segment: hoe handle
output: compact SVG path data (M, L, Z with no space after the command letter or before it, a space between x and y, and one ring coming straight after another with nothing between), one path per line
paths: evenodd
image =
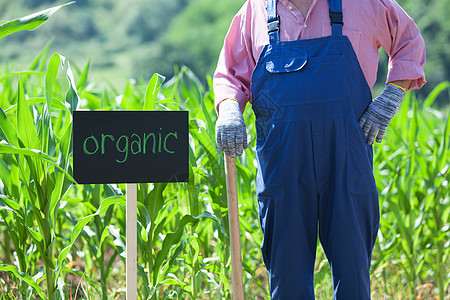
M236 162L234 158L225 155L225 167L227 191L229 222L230 240L231 252L232 274L233 298L235 300L244 300L243 276L242 265L241 248L238 205L236 169Z

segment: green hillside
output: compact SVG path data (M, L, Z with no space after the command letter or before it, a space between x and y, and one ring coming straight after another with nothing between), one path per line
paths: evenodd
M173 73L173 65L187 65L200 77L213 72L223 39L232 18L244 1L240 0L217 1L213 0L136 0L122 1L100 0L80 0L54 16L51 21L35 32L23 32L6 38L0 41L0 65L18 66L27 64L48 42L52 41L50 52L58 52L68 57L77 65L84 65L91 57L93 77L110 81L115 85L123 86L129 78L140 78L149 79L150 75L156 72L169 76ZM450 8L446 0L400 0L398 1L417 23L426 41L427 47L427 60L426 71L428 84L418 93L425 97L438 83L450 78L450 26L449 16ZM53 5L62 4L62 1L46 0L3 0L0 4L0 20L9 20ZM387 65L386 55L381 51L378 82L380 86L384 83ZM447 101L444 95L439 98L438 102ZM375 92L380 89L376 87Z

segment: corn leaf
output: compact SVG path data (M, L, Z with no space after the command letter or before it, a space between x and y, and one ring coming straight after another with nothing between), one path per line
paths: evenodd
M97 253L97 257L100 257L101 253L103 250L102 245L103 243L109 235L108 228L106 227L104 227L101 235L100 240L98 244Z
M195 173L192 167L193 166L189 164L189 182L185 183L187 191L189 204L190 212L190 214L194 215L198 215L200 213L199 198L199 191L198 184L199 186L199 181L197 173Z
M1 138L11 144L17 146L18 144L18 140L16 128L14 126L10 121L3 110L0 107L0 138Z
M144 98L144 105L143 109L146 110L154 110L155 108L158 93L161 87L161 86L165 79L165 77L159 74L155 73L152 77L147 87Z
M60 167L51 157L39 150L33 149L21 148L17 148L11 145L4 142L0 142L0 153L19 154L27 156L41 160L41 161L49 163L55 167L60 171L63 172L68 179L74 182L76 182L70 174L65 170Z
M434 102L438 95L446 89L450 87L450 82L446 81L444 81L437 85L428 95L424 101L423 106L425 108L427 108L431 106Z
M65 58L62 56L56 53L54 53L51 58L48 64L45 81L45 94L47 107L50 109L52 107L51 102L52 98L54 81L55 81L58 74L59 67L63 67L63 66L65 62Z
M447 163L448 165L449 163L449 156L448 158L450 139L450 110L446 118L445 123L442 130L442 135L440 143L440 147L437 154L437 165L439 169L439 171L443 169Z
M45 66L45 62L49 51L49 49L53 41L54 40L50 40L42 49L39 53L35 58L30 67L30 70L38 70L41 72L43 72ZM42 75L45 75L45 73L42 73Z
M73 127L69 126L64 134L61 139L59 144L59 148L60 148L58 161L61 168L68 172L69 164L69 153L71 146L72 138L72 128ZM64 194L70 186L70 184L64 185L65 178L65 174L61 172L55 172L55 186L51 195L51 200L49 210L50 214L52 215L55 208L59 202L60 199Z
M80 76L76 85L76 88L79 90L85 88L86 84L87 86L88 71L89 73L90 63L90 58L89 58Z
M71 2L66 4L57 6L34 13L30 15L0 24L0 38L2 38L13 33L24 30L30 31L35 29L39 27L48 20L49 17L57 11L64 6L74 3L75 2Z
M41 145L37 133L35 124L29 109L25 98L25 94L22 82L21 76L19 76L18 91L18 97L17 120L17 131L18 137L22 142L26 148L35 149L41 150Z
M20 71L22 72L11 73L7 75L0 77L0 82L4 81L10 78L16 77L20 75L23 77L30 75L44 76L45 74L46 73L35 71Z
M149 213L146 207L143 203L139 202L137 202L138 216L140 221L142 225L145 229L148 232L152 223Z
M116 228L112 225L107 226L109 234L114 238L113 244L116 250L119 254L121 257L126 258L126 237L120 234L120 228Z
M100 206L97 211L93 214L87 216L80 219L73 229L71 235L70 241L70 245L66 246L60 253L57 260L57 273L55 278L58 278L60 273L62 269L63 263L67 256L71 248L75 242L77 238L83 229L95 216L100 215L105 213L109 207L109 206L117 204L124 206L125 205L125 201L124 197L114 196L103 200Z
M202 110L204 118L206 121L207 130L210 134L215 136L215 124L212 120L211 116L211 112L207 110L205 101L207 100L205 99L211 99L204 97L201 102ZM214 112L215 114L215 111Z
M200 219L205 219L205 218L213 220L218 224L221 231L225 234L225 230L221 226L218 221L213 215L208 212L204 212L198 216L186 215L182 218L178 224L177 230L166 235L164 239L163 244L161 250L157 253L152 271L153 273L154 284L155 284L158 276L157 276L162 265L166 260L170 250L173 246L179 243L184 231L184 228L188 225L194 226L198 223Z
M77 86L75 83L74 76L70 66L70 63L68 61L67 66L68 64L67 71L67 79L69 83L69 88L66 94L66 105L67 103L69 108L71 112L72 113L74 112L73 111L77 110L80 102L80 97L78 93Z
M153 190L146 196L145 202L145 206L149 208L148 211L150 215L151 223L152 221L153 223L156 218L158 213L161 209L164 203L163 191L165 190L168 184L166 183L156 183Z
M27 228L29 233L35 244L41 256L45 256L44 245L44 238L42 234L42 232L38 232L31 228Z
M24 281L31 287L32 287L41 298L42 299L47 299L46 295L44 293L37 283L35 282L31 276L18 270L16 266L10 265L1 264L0 267L0 271L4 272L8 272L14 274L15 277Z
M409 125L408 140L409 150L410 156L409 163L406 169L406 178L410 183L412 180L412 176L414 176L416 167L416 153L417 149L416 144L418 133L417 117L418 105L416 100L415 99L412 103L413 108L411 121Z
M50 142L53 137L51 117L50 116L50 111L52 106L52 102L53 86L57 76L60 65L63 66L65 58L56 53L52 55L52 56L48 65L45 81L45 101L40 120L41 122L40 124L42 147L43 152L48 153Z
M2 195L0 195L0 200L1 200L7 204L10 208L16 211L20 211L21 210L21 206L14 200L6 196Z
M58 98L54 98L53 97L52 102L53 109L68 111L68 109ZM44 103L46 99L44 98L46 97L34 97L36 98L31 98L27 99L27 105L36 104ZM17 108L17 104L11 106L4 112L12 113L16 112Z
M194 252L192 255L188 256L188 260L192 260L188 263L193 266L194 262L192 261L197 261L199 253L199 247L197 237L193 236L184 240L182 239L177 247L176 247L167 263L166 263L164 267L164 271L159 273L158 283L161 284L164 282L164 284L170 284L167 282L165 282L166 278L170 277L174 279L177 278L173 274L169 274L171 268L179 257L189 244L191 245L194 250ZM178 284L182 281L175 281L173 284L181 286L188 291L192 298L196 298L195 297L192 292L192 287L186 284Z

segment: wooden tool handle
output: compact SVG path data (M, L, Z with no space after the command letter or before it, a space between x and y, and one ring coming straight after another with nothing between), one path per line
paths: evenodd
M236 166L236 162L234 158L225 155L225 167L227 191L230 237L232 271L233 299L236 300L244 300L243 275L242 267L241 244L240 238L239 217L238 204L237 189Z
M137 184L132 184L128 183L126 186L126 300L137 300Z

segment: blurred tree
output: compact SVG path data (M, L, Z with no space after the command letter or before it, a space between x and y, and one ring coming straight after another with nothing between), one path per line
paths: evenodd
M106 77L114 83L122 83L129 77L136 76L132 69L134 62L139 61L141 57L146 57L143 51L149 48L149 42L159 38L167 29L171 21L187 4L189 0L132 0L122 1L100 0L77 0L75 4L60 12L49 23L42 27L40 31L19 33L0 42L0 61L18 64L28 64L46 43L53 38L53 42L50 51L61 53L76 63L83 64L90 56L92 60L92 74ZM8 20L32 13L38 10L66 2L71 0L20 0L10 1L0 0L0 20ZM150 74L148 69L145 75Z
M229 0L225 1L207 0L191 0L184 10L172 20L168 29L161 38L152 43L147 53L147 57L142 60L146 63L136 62L135 69L138 74L147 74L149 71L144 69L150 67L154 72L158 72L166 75L172 74L173 70L173 65L185 65L191 68L196 74L212 74L215 68L218 56L223 43L224 38L232 18L243 4L245 0Z
M412 17L419 28L425 41L427 52L427 60L425 68L426 78L428 82L424 87L417 92L423 98L439 83L445 80L450 80L450 48L447 46L450 45L450 20L448 17L450 14L450 6L448 0L431 0L427 1L419 0L397 0L404 10ZM387 68L387 55L383 52L380 57L379 78L379 82L385 79ZM448 105L448 95L444 92L439 95L436 102L441 105Z
M26 7L33 9L40 7L41 5L52 6L59 1L55 0L20 0L16 2L19 2Z
M168 1L153 0L149 1L146 1L137 6L133 14L129 19L129 21L126 25L126 30L127 34L138 36L141 42L148 42L153 41L160 37L167 29L171 20L170 16L176 16L187 4L189 0L176 0Z
M22 32L1 41L0 61L26 65L50 39L54 39L51 51L59 52L74 61L83 65L90 55L92 59L92 75L102 74L115 82L123 82L129 77L143 77L147 80L155 71L169 77L173 72L173 65L188 65L202 78L207 74L213 73L223 40L232 18L246 0L228 0L224 1L206 0L132 0L122 1L100 0L78 0L75 4L60 12L47 24L34 33ZM427 46L427 59L426 72L428 83L419 93L425 95L439 82L450 79L450 18L450 6L447 0L397 0L407 13L411 15L421 30ZM47 7L71 1L67 0L0 0L0 21L13 19ZM378 87L374 88L376 94L386 79L387 57L382 50L380 56ZM438 101L448 101L448 97L442 93Z

